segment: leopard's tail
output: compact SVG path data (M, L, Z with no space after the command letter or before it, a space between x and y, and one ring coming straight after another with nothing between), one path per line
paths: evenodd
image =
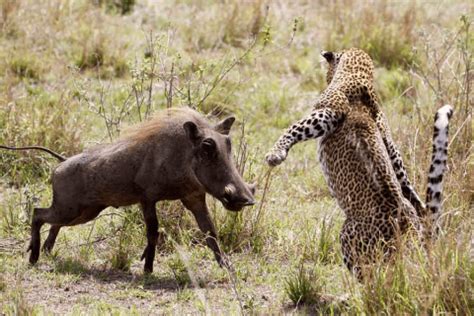
M453 113L453 107L450 105L445 105L437 111L435 116L433 140L433 149L431 164L429 171L426 199L426 209L433 225L437 226L437 221L440 215L441 209L443 177L446 170L446 165L448 153L448 129L449 121Z

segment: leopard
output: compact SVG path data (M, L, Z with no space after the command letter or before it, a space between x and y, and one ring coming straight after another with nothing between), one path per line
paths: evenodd
M377 126L382 134L382 138L389 155L391 163L401 187L403 195L410 201L417 211L418 215L422 216L426 214L426 207L410 182L401 154L391 135L387 120L380 106L380 100L375 92L374 83L374 64L372 59L364 50L357 48L352 48L336 52L328 51L322 51L321 54L327 62L327 68L326 79L328 86L326 93L332 94L334 90L344 93L350 103L360 99L370 111L371 116L375 119Z
M331 108L333 113L329 116L335 117L335 121L336 125L343 120L345 115L350 109L350 104L355 101L360 100L369 109L371 117L376 121L377 126L381 132L383 141L389 155L392 166L395 170L398 181L401 186L403 195L410 201L417 211L418 215L422 216L426 214L426 207L420 197L415 190L409 179L401 154L391 135L386 118L380 106L380 102L374 88L374 65L370 56L364 50L357 48L352 48L338 52L322 51L321 54L328 63L326 78L328 86L320 96L313 109ZM282 148L276 149L273 161L277 162L286 158L286 146L292 146L288 138L284 143ZM329 124L328 128L334 127ZM307 118L302 119L304 122Z
M331 194L345 214L345 220L340 233L340 240L343 260L348 269L356 275L358 279L362 279L364 268L374 263L380 253L388 259L397 248L398 237L412 232L422 239L424 210L429 208L434 218L438 217L441 209L441 196L443 175L446 169L448 138L448 124L453 112L452 106L446 105L438 110L435 117L433 140L433 153L428 178L428 185L425 206L409 181L400 154L391 137L389 128L373 89L373 63L360 49L351 49L341 53L321 53L329 63L327 76L328 86L320 96L311 113L290 126L280 137L266 157L266 162L271 166L279 165L285 160L291 147L297 143L312 139L319 139L318 153L320 164Z

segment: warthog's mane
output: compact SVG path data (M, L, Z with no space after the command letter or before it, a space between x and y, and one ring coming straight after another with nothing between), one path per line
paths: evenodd
M178 126L173 126L173 123L183 124L186 121L192 121L199 125L205 124L203 116L193 109L184 107L180 108L171 108L157 112L148 120L126 128L121 138L122 140L134 142L140 142L153 136L158 134L164 130L162 129L175 128Z

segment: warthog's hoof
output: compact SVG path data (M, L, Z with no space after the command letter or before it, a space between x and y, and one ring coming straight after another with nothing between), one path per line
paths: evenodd
M52 245L48 244L45 243L42 248L42 251L47 254L51 254L52 248L53 248Z
M153 272L153 265L149 266L148 267L146 263L145 262L144 270L144 274L152 274Z
M26 252L31 251L29 259L29 263L32 265L35 265L39 258L39 247L35 247L30 244Z
M153 249L150 249L149 246L147 246L144 251L141 257L141 261L145 260L144 268L144 272L145 274L149 274L153 272L153 268L154 254L155 256Z
M216 259L220 267L226 269L230 271L234 271L234 269L230 261L224 256L220 256L218 259L216 256Z

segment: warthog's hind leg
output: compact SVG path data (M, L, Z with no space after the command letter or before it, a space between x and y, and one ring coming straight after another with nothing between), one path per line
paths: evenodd
M51 215L52 211L50 208L35 208L33 214L31 229L31 239L30 244L28 250L31 251L29 260L30 264L34 264L38 261L40 249L40 230L43 224L46 222L45 217L48 217L48 215Z
M145 263L144 268L145 273L153 273L153 265L155 254L158 236L158 222L156 214L155 202L146 201L142 203L142 209L146 226L147 236L147 245L142 255L141 260L145 259Z

